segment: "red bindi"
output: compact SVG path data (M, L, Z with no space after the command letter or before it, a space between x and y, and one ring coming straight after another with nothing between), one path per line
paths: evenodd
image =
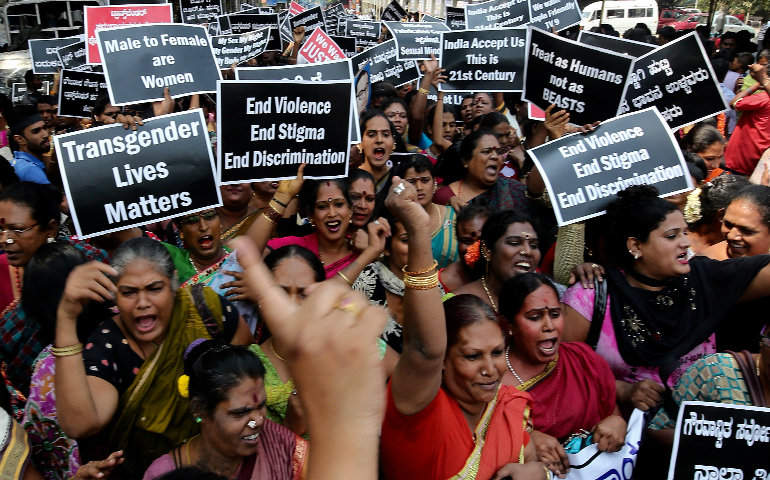
M367 194L367 192L365 191L363 191L363 196L366 196Z
M327 187L330 187L330 183L331 182L327 181Z

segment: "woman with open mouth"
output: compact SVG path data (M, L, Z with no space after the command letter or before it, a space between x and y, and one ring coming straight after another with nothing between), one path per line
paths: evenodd
M305 475L308 450L307 441L267 418L266 404L267 398L264 381L265 369L258 357L246 349L211 340L198 339L185 350L184 373L178 381L179 396L189 399L191 415L200 426L200 434L155 460L144 475L144 480L152 480L174 469L195 466L226 478L245 479L299 479Z
M506 355L508 370L504 375L502 383L529 393L533 399L533 430L530 435L538 453L538 460L542 462L556 475L566 474L570 468L562 443L572 435L587 431L593 432L591 443L597 443L600 451L615 452L623 448L627 426L616 404L614 377L606 361L583 343L561 343L561 336L564 326L562 308L556 288L548 278L538 273L523 273L508 280L500 292L500 310L509 327Z
M168 252L159 242L146 238L136 238L126 242L117 249L111 266L93 262L75 268L67 281L59 307L53 352L56 370L54 384L60 426L69 438L80 440L106 431L115 450L123 450L128 461L124 464L129 478L139 478L153 460L199 431L199 426L189 414L189 400L169 393L169 385L174 385L183 371L182 355L189 344L200 337L215 338L237 344L251 344L253 336L235 308L229 302L206 287L175 288L175 266ZM114 298L118 313L111 319L106 321L89 336L85 346L77 339L78 318L89 300L100 302Z
M389 158L396 148L396 140L398 133L394 125L383 112L376 110L366 110L360 120L362 141L357 146L364 158L364 163L360 168L370 173L374 177L376 202L374 214L376 217L382 208L390 185L392 163Z
M232 250L228 247L222 244L220 216L217 209L210 209L183 216L173 220L179 232L180 237L184 244L185 248L179 248L168 243L163 243L173 260L177 273L178 282L182 285L189 284L204 283L217 272L226 261Z

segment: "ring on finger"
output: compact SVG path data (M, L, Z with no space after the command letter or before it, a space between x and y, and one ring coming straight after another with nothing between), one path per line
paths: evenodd
M336 307L337 308L346 312L354 316L358 316L361 311L361 309L358 305L353 299L345 298L340 301Z
M598 264L594 263L590 265L593 267L591 268L597 269L599 268Z
M376 225L378 225L381 223L377 220L379 219L376 219L372 222Z
M402 181L400 183L396 185L393 189L393 192L397 194L397 195L402 193L406 188Z

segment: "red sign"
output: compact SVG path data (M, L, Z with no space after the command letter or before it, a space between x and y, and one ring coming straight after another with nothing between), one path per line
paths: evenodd
M305 11L305 10L306 9L296 2L292 0L290 4L289 11L292 15L297 15Z
M87 63L96 65L101 63L95 31L98 28L107 29L127 25L157 23L173 23L172 4L166 4L123 5L107 6L86 6L84 20L87 46L86 51Z
M339 60L347 58L343 50L320 28L316 28L299 51L297 56L302 57L303 63L320 63L328 61Z

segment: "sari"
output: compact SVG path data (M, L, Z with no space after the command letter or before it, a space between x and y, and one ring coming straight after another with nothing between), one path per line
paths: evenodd
M144 361L132 384L120 397L117 417L112 426L111 441L114 450L123 450L132 461L124 464L130 478L136 478L147 469L151 462L174 447L199 433L200 428L189 413L189 400L176 393L177 380L183 373L183 353L189 344L199 338L221 337L223 326L221 301L214 291L208 288L203 289L205 304L211 313L211 319L201 319L191 288L177 289L172 315L165 338L156 351Z
M29 461L30 450L26 433L22 426L11 417L4 409L0 408L0 479L20 479L23 477Z
M263 379L266 392L266 403L267 419L278 424L282 423L287 413L289 398L295 388L293 379L289 379L286 383L282 382L272 363L263 352L259 345L253 344L249 348L250 351L257 355L265 368L265 373Z
M508 386L500 387L494 400L489 403L474 433L469 430L468 423L457 401L442 387L429 405L417 414L409 416L402 415L396 407L389 382L387 390L387 407L381 435L381 463L386 479L456 480L486 480L492 478L499 469L510 463L523 463L524 447L529 443L530 415L532 404L530 395Z
M320 258L319 251L320 253L317 232L300 237L291 236L271 239L266 245L272 250L288 245L298 245L308 249ZM358 254L354 253L350 254L335 262L330 264L324 264L324 269L326 273L326 279L332 278L339 272L343 270L354 261L358 258Z
M245 234L263 210L258 209L248 215L242 220L221 233L220 240L229 240Z
M456 218L456 214L453 208L447 207L445 210L445 214L443 219L437 230L432 235L432 253L434 258L438 263L438 269L444 268L458 259L457 243L455 231Z
M223 258L204 270L199 272L192 262L190 257L189 250L180 248L164 242L162 244L168 251L172 258L179 282L180 287L202 283L205 285L207 280L217 272L227 259L232 250L225 246L221 246L225 252Z

